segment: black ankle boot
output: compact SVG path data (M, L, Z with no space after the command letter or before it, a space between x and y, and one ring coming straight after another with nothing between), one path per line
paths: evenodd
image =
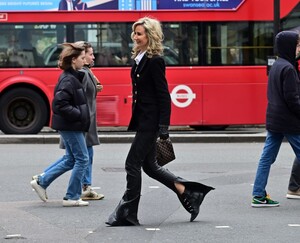
M200 183L192 182L182 182L181 180L180 184L181 183L186 187L182 195L178 194L178 197L183 206L191 215L190 222L192 222L198 215L200 210L200 206L202 203L206 195L210 190L214 190L214 188L212 187L207 186Z
M109 217L108 221L105 223L111 226L136 226L140 225L140 224L137 218L137 213L140 196L132 200L124 200L124 197L123 197L114 211Z
M204 198L204 194L200 192L193 192L186 190L185 189L184 193L178 196L183 206L191 215L190 222L192 222L198 215L200 210L200 206Z

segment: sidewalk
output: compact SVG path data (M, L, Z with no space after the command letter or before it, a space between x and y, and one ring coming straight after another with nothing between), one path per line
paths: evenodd
M232 127L223 131L196 131L187 127L170 127L170 134L171 140L175 143L224 143L261 142L265 142L266 132L264 127ZM34 135L12 135L0 134L0 144L21 144L25 143L30 144L54 144L59 142L59 134L49 128L44 128L41 133ZM134 136L134 132L127 132L125 127L107 127L103 128L99 128L99 132L98 132L101 143L130 143Z

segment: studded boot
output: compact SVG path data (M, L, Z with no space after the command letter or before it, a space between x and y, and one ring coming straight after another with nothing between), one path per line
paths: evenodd
M214 190L214 188L200 183L194 182L180 181L185 187L184 193L180 194L178 193L177 195L180 201L183 206L191 215L190 222L192 222L198 215L200 210L200 206L203 202L204 198L209 191Z

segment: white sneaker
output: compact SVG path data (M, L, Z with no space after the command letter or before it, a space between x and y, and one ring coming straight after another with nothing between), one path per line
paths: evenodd
M30 183L32 187L38 195L41 200L45 202L46 202L48 198L46 192L46 190L39 185L37 181L38 180L32 180Z
M292 191L288 190L286 197L286 198L291 199L300 199L300 189L296 190L298 191Z
M63 206L66 207L74 207L83 206L87 206L90 204L87 202L83 201L80 199L76 200L64 199L63 202Z
M99 194L93 190L91 186L89 186L84 190L82 192L81 199L84 200L100 200L104 198L104 195L99 193Z

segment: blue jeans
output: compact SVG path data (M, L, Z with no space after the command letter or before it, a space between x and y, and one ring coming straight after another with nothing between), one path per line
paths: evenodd
M261 157L258 166L255 180L253 190L253 196L262 197L266 196L266 190L265 190L268 180L271 165L275 162L277 156L284 137L287 139L293 150L297 158L300 159L300 135L296 134L276 133L268 131L265 143Z
M87 166L83 177L82 184L90 186L92 183L92 173L93 155L94 155L93 146L88 146L87 148L89 157L89 161L88 166ZM72 159L72 157L70 156L64 156L62 157L52 164L45 169L44 172L45 173L53 167L58 166L56 165L67 159ZM66 155L68 152L69 151L66 151Z
M58 177L69 170L73 169L71 175L65 199L77 200L80 198L82 190L82 181L84 173L88 165L89 159L88 152L85 140L84 133L75 131L59 131L59 134L63 137L66 152L64 156L57 161L53 166L48 167L44 174L40 175L38 181L39 181L39 185L45 189Z
M93 148L93 146L89 146L88 148L87 146L89 158L89 162L83 177L82 184L85 185L89 185L89 187L92 183L92 171L93 157L94 153Z

